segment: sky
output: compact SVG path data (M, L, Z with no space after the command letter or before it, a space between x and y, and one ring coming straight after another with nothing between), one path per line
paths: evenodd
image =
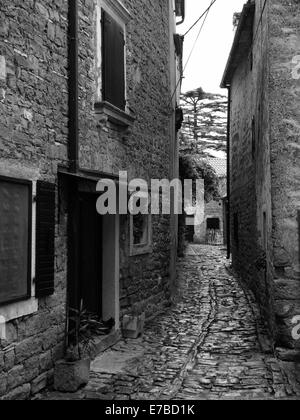
M235 33L233 27L233 16L235 12L240 12L247 0L218 0L211 9L185 73L183 82L182 93L202 86L204 91L211 93L220 93L227 94L226 90L220 88L221 81L230 51ZM186 18L185 23L177 27L177 32L181 34L185 33L210 4L212 0L186 0ZM184 47L184 64L185 64L198 34L200 28L203 21L200 21L197 25L185 38Z

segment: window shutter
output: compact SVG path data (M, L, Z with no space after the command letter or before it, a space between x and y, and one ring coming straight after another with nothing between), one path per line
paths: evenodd
M37 183L37 190L36 239L36 297L43 297L51 295L54 293L54 269L55 247L55 185L47 182L39 181Z
M125 38L123 29L110 15L103 11L102 14L102 36L103 44L102 42L103 82L103 100L108 102L120 109L125 110L125 68Z

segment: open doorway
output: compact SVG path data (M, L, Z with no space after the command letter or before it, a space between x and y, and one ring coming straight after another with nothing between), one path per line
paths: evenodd
M119 327L119 217L115 215L100 216L96 210L96 205L97 195L83 192L79 194L79 289L81 305L87 312L94 315L103 322L109 332L114 325L117 330Z
M88 312L97 315L101 320L103 313L102 303L103 285L103 270L102 266L103 262L103 251L102 247L103 239L102 218L96 211L96 198L94 194L85 193L81 193L79 199L80 203L79 208L79 286L82 305Z
M66 190L68 194L69 221L68 240L68 321L67 325L68 335L68 343L77 341L75 334L78 328L78 318L88 329L95 336L105 336L111 333L118 333L120 327L119 314L119 216L115 215L100 216L97 212L96 205L98 197L95 182L84 177L75 180L70 177Z
M210 230L220 230L220 219L218 218L208 218L207 221L207 229Z

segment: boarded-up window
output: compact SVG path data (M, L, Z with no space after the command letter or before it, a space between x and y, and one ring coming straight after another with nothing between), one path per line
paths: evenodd
M8 178L0 177L0 304L9 303L16 301L25 299L30 297L31 290L31 220L32 198L32 183Z
M123 29L109 14L104 11L102 13L102 61L103 65L102 72L103 87L102 85L103 100L115 106L120 109L125 110L126 101L125 100L125 38Z

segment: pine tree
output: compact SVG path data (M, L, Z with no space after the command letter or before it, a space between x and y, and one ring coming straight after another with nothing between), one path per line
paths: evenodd
M221 151L226 153L227 131L227 100L226 96L215 94L205 93L201 87L182 95L181 102L184 114L184 120L180 136L180 146L182 155L197 155L201 157L206 157L210 155L210 152L217 151Z

